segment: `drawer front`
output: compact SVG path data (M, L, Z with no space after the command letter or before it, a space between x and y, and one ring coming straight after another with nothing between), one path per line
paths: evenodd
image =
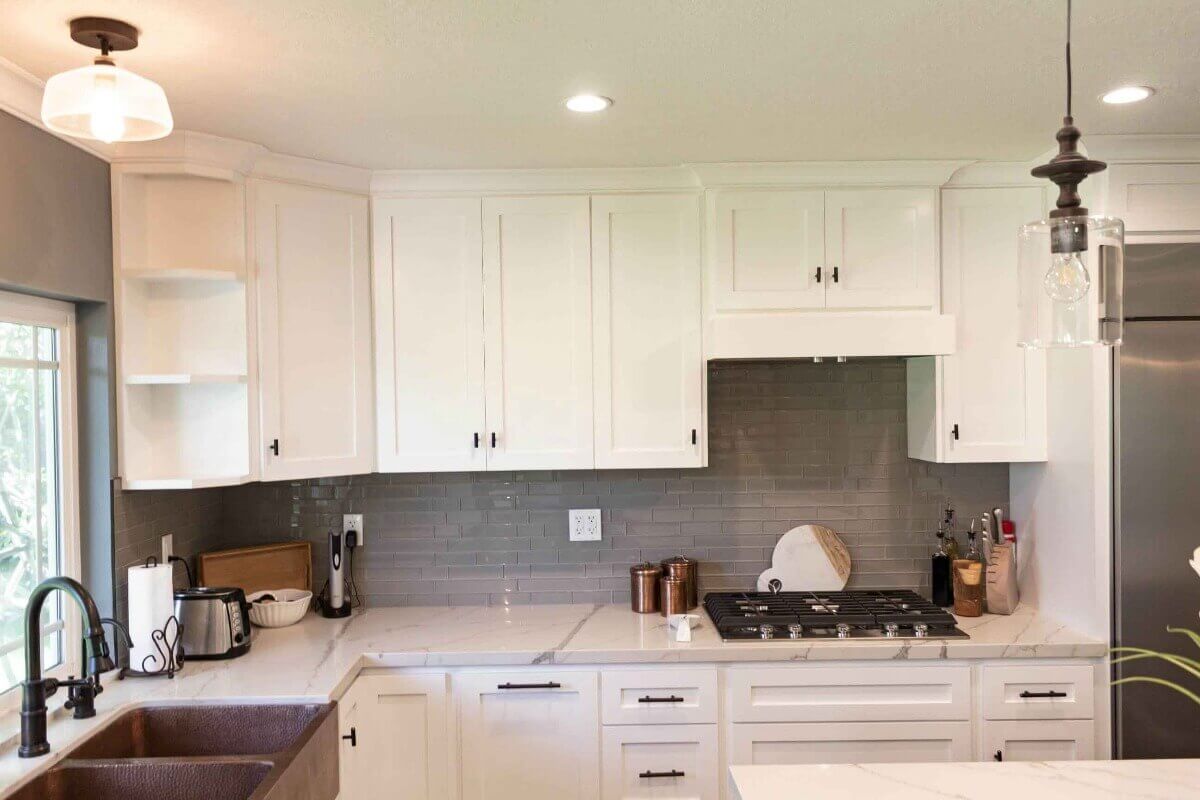
M727 676L730 719L735 722L888 721L921 720L968 720L970 716L970 667L896 665L887 667L732 669Z
M1052 761L1091 760L1095 758L1095 724L1093 720L985 720L982 725L982 759L1001 761Z
M678 723L715 723L717 719L717 674L715 669L656 669L649 670L624 670L604 671L601 676L601 721L606 725Z
M718 800L720 781L716 725L659 726L623 726L605 727L603 737L603 800L629 800L647 798L687 798L691 800Z
M747 723L730 725L730 765L903 763L971 761L971 723L959 722L794 723Z
M982 690L983 716L988 719L1044 719L1091 719L1094 715L1094 694L1095 668L1090 665L1007 665L987 666L982 668Z

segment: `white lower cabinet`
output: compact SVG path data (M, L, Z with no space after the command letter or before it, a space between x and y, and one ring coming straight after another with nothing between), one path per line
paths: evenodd
M847 763L951 762L972 760L971 727L970 722L938 722L801 723L738 723L730 726L729 763L733 765Z
M371 800L402 797L406 800L444 800L450 796L451 776L450 748L452 716L449 712L447 675L400 674L360 675L339 705L341 743L339 800Z
M719 797L720 777L716 725L609 725L603 729L603 800L645 800L663 798L697 800L715 800Z
M982 727L982 760L1013 761L1045 761L1090 760L1095 758L1095 720L984 720Z
M461 723L461 797L468 800L600 800L598 681L596 672L548 671L540 672L484 673L454 675L454 683Z

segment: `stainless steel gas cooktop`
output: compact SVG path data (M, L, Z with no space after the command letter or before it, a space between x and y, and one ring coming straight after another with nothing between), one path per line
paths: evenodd
M910 590L859 590L830 592L783 591L774 593L709 593L705 598L705 608L724 641L805 639L920 638L970 638L967 634L956 627L956 620L951 614Z

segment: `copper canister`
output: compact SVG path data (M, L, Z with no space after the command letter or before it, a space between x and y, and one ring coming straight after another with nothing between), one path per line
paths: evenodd
M659 582L660 594L660 613L665 617L680 614L686 614L689 608L688 603L688 584L683 578L665 575Z
M682 579L686 586L688 609L696 608L699 604L698 567L698 562L694 559L681 555L661 561L664 577L676 577Z
M647 562L630 567L631 587L631 608L636 613L654 613L660 609L658 584L662 574L662 568L658 565Z

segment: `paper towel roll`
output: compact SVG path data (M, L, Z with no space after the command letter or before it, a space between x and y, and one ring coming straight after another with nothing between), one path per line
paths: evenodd
M129 567L128 574L129 631L133 644L130 650L130 669L151 672L160 670L167 666L167 657L164 652L165 643L156 644L153 637L154 632L163 630L174 611L173 568L169 565L152 564ZM174 659L174 652L169 656Z

